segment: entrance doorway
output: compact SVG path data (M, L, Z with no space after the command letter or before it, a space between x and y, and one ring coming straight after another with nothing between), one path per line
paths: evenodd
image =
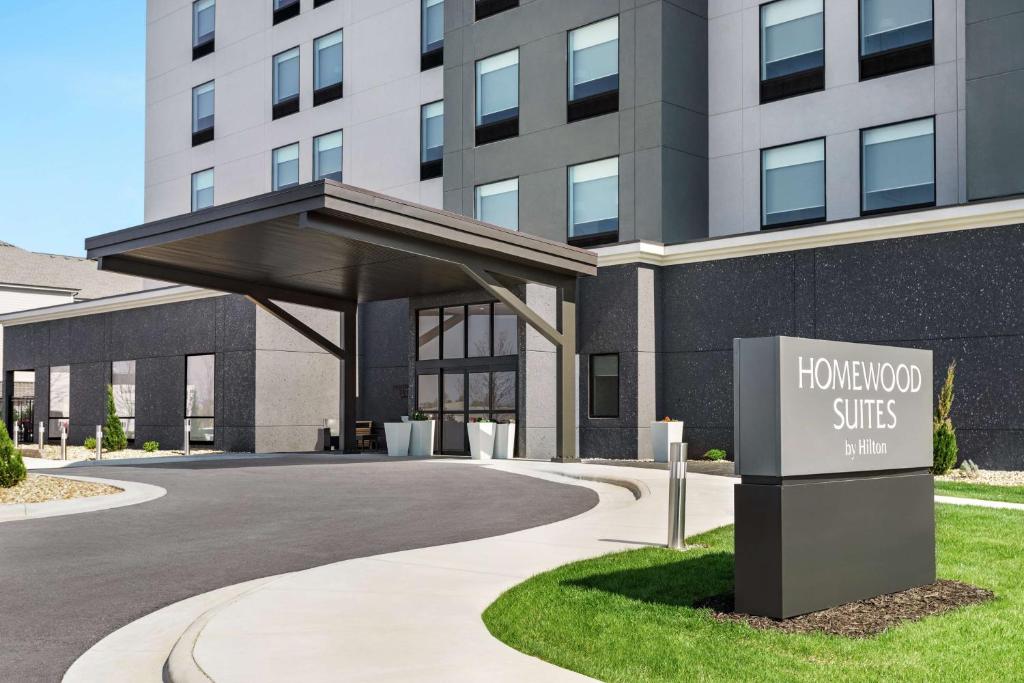
M514 366L502 365L495 368L479 367L471 368L446 368L434 373L419 375L417 392L419 409L438 421L439 428L436 437L435 449L438 453L453 455L464 455L469 453L466 425L474 420L489 419L498 422L518 422L516 404L517 371Z
M35 440L34 426L35 422L34 406L35 400L35 371L15 371L9 373L7 413L9 417L8 429L12 436L17 435L18 444L30 443Z

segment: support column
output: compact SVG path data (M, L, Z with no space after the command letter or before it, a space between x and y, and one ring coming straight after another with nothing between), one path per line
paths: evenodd
M358 305L354 303L346 305L342 313L342 342L345 356L342 360L342 390L340 395L341 405L340 415L341 419L341 432L342 452L347 453L355 453L357 449L356 428L357 362L358 362L356 346Z
M576 282L574 278L557 288L557 324L561 339L557 346L557 393L556 454L555 461L566 462L578 461L576 442L576 416L578 384L576 374Z

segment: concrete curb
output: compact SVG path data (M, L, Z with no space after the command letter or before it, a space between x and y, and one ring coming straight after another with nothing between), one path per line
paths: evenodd
M163 456L157 457L99 460L63 461L55 460L47 460L36 458L24 458L26 466L30 471L41 470L98 467L106 467L148 465L199 462L205 462L276 459L300 455L304 457L319 459L338 459L356 457L349 455L342 455L335 452L329 453L313 452L313 453L233 454L185 456Z
M1024 504L998 501L949 496L937 496L935 498L936 502L940 503L964 506L971 506L988 508L993 509L1006 509L1024 511Z
M104 484L122 489L121 493L102 496L26 504L16 504L0 505L0 523L60 516L100 511L144 503L163 497L167 492L161 487L148 484L89 477L81 477L64 475L46 474L55 477L91 483Z

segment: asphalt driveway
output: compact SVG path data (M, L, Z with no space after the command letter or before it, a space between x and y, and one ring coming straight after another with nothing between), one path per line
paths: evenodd
M0 679L11 682L58 681L78 656L109 633L149 613L183 599L232 584L357 557L481 538L546 524L581 513L598 503L594 491L475 467L425 462L338 461L297 457L74 469L70 474L143 482L165 487L169 494L150 503L100 512L0 524Z

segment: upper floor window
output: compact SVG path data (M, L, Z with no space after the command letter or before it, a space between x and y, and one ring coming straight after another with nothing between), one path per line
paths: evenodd
M475 19L478 21L499 13L519 6L519 0L475 0Z
M574 30L569 33L568 44L569 53L568 112L567 120L571 122L619 110L619 21L618 16Z
M475 218L483 222L518 231L519 223L519 182L518 177L498 182L479 186L475 190Z
M772 228L825 220L825 139L820 139L762 150L762 228Z
M316 8L326 4L332 1L333 0L314 0L313 5L314 8Z
M861 135L862 145L862 214L866 214L935 205L935 164L934 119L928 118L864 130Z
M300 11L300 4L299 0L273 0L273 24L277 24L281 22L299 15Z
M215 48L215 15L216 11L215 0L196 0L193 4L193 39L192 43L193 49L193 59L197 59L213 52Z
M422 0L421 17L421 71L443 65L444 29L444 0Z
M300 105L300 49L296 47L273 57L273 102L272 117L276 119L298 112Z
M344 57L343 31L340 30L314 40L314 107L340 98L344 95L343 86Z
M866 79L933 64L934 60L933 31L933 0L860 0L860 79Z
M519 51L517 49L478 61L476 65L476 144L480 145L518 135L519 129Z
M327 179L342 181L343 149L343 131L338 131L315 137L313 143L314 163L314 180Z
M192 211L196 211L213 206L214 202L214 169L208 169L191 174L191 203Z
M276 191L294 186L299 184L299 143L289 145L275 149L272 153L272 189Z
M210 141L214 138L215 110L215 85L214 80L193 88L192 95L192 142L194 146Z
M421 180L426 180L443 176L444 113L444 101L439 101L425 105L421 109Z
M570 167L568 172L569 192L569 242L576 245L589 246L618 240L619 222L619 159L617 157Z
M823 0L776 0L760 6L761 44L761 71L760 100L762 104L784 98L824 89L824 15Z

